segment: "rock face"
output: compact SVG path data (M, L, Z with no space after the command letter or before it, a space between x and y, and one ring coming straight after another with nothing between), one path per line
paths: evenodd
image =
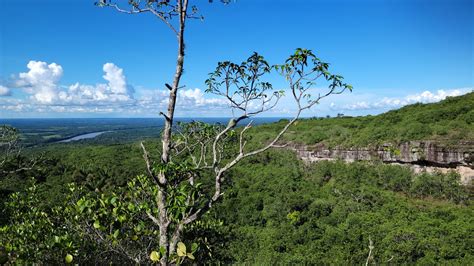
M431 141L410 141L396 146L389 143L373 148L360 148L346 149L338 148L330 149L321 144L312 145L310 146L293 144L290 147L297 152L298 156L305 161L312 162L322 160L331 160L340 159L349 162L364 160L377 160L386 163L407 165L412 167L414 171L418 173L423 171L430 172L438 171L443 172L454 170L461 175L461 181L466 185L471 184L474 177L474 142L463 142L458 145L449 147L441 145Z

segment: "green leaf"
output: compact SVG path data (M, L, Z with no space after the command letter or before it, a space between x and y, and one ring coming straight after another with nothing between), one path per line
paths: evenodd
M121 215L118 217L118 221L122 223L125 221L126 221L126 216L125 215Z
M114 231L116 232L113 233L113 237L116 238L118 237L120 230L118 229Z
M177 252L178 256L182 257L185 256L186 256L186 247L184 243L180 242L177 245Z
M116 198L115 196L111 198L110 203L113 204L117 201L117 196Z
M193 255L194 254L188 253L187 252L187 257L192 260L196 259L195 258Z
M96 220L93 225L93 226L95 229L99 229L100 228L100 224L99 220Z
M191 250L193 252L195 252L198 248L198 244L196 243L192 243Z
M160 247L160 254L164 255L165 253L166 255L166 251L165 247Z

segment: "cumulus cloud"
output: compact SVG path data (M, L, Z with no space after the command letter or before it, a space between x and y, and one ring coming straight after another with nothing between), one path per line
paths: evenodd
M55 63L49 64L39 61L31 61L26 65L29 71L24 73L20 73L16 85L19 87L25 88L25 92L32 94L34 99L40 103L50 104L54 102L57 98L58 88L57 84L63 74L63 70L61 66Z
M341 106L331 103L330 107L334 110L360 110L383 109L387 109L398 108L407 105L417 103L430 103L437 102L443 100L447 97L455 96L459 96L474 90L471 88L462 88L464 89L440 90L435 91L437 92L425 91L420 93L408 95L402 98L393 98L385 97L380 100L368 101L360 101L348 104Z
M139 98L135 97L135 88L128 83L123 69L110 62L104 64L102 69L105 82L93 85L78 83L66 86L60 83L63 73L63 69L61 65L54 63L49 64L41 61L31 61L27 64L28 72L19 73L13 83L15 87L21 88L30 97L22 98L14 98L9 101L0 99L0 111L28 113L28 112L37 113L65 112L72 113L117 113L148 116L155 115L167 108L169 91L165 89L141 89L138 94ZM214 110L229 110L227 103L224 99L209 98L198 88L193 89L181 89L178 94L177 107L178 114L185 115L213 115ZM7 87L0 87L0 95L6 95L11 92Z
M134 90L132 86L128 84L121 68L112 63L106 63L103 67L104 74L103 77L108 82L107 84L87 85L76 83L68 87L68 90L60 93L59 98L68 104L85 105L103 105L109 103L116 103L133 101L133 96Z
M127 83L125 76L122 69L112 63L108 63L104 64L103 69L104 73L103 78L108 82L107 84L85 85L78 83L71 85L66 89L63 88L58 84L63 74L63 67L55 63L48 64L41 61L30 61L27 65L29 71L24 73L19 74L15 84L18 88L23 88L25 92L32 95L30 98L40 104L49 105L87 105L91 106L98 105L103 105L108 103L127 102L132 100L134 91L133 87Z
M10 89L4 86L0 85L0 96L11 96L11 92Z
M112 94L119 95L132 95L134 91L132 86L127 85L126 79L123 73L123 70L112 63L106 63L103 67L103 72L104 70L105 74L103 78L108 81L108 85Z

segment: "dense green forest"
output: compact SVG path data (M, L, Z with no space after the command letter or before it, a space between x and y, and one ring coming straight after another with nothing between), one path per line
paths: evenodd
M427 264L439 263L448 261L466 264L472 261L473 211L468 192L459 184L457 175L427 174L415 176L405 167L365 163L323 162L308 166L303 164L290 152L272 151L247 161L233 170L226 183L228 190L222 200L202 223L191 228L186 233L187 242L197 241L199 247L195 257L201 262L249 263L253 264L296 263L300 264L317 262L327 264L363 263L367 257L370 238L374 246L374 261L378 263L392 262L397 263L417 262ZM134 173L130 169L140 172L142 162L134 157L140 153L136 146L136 154L130 153L124 158L121 151L134 149L118 145L76 148L67 158L45 162L42 166L48 169L42 180L38 180L34 194L30 191L13 194L3 213L11 218L3 220L2 241L14 250L19 262L34 261L48 258L50 262L61 261L67 253L73 254L78 262L100 261L100 256L92 251L101 249L92 243L84 243L80 235L66 234L73 244L70 248L57 245L56 249L40 245L45 241L53 242L58 233L39 224L32 224L25 228L25 219L32 218L39 220L34 210L46 213L50 219L58 219L52 210L62 204L68 204L69 182L83 183L88 191L116 191L127 190L122 186ZM101 257L116 263L126 258ZM94 161L99 168L86 168ZM65 221L51 221L53 227ZM115 159L107 158L109 154L115 154ZM27 245L29 249L20 249L21 245ZM39 233L45 234L46 239L40 238ZM120 160L121 164L115 164L114 160ZM22 213L16 216L19 209Z
M189 259L180 262L190 264L194 261L200 264L216 263L257 264L360 264L368 262L379 264L470 264L474 259L474 211L469 190L460 184L458 174L415 174L407 168L371 162L357 162L349 164L339 161L304 164L290 151L275 149L244 160L230 171L224 182L225 192L222 198L202 220L185 228L183 242L187 247ZM156 228L143 214L146 210L154 212L153 207L148 206L142 192L148 190L154 193L143 175L146 169L139 142L113 143L91 140L67 144L55 144L28 149L2 166L2 175L0 180L1 198L0 243L1 263L24 264L39 262L46 264L59 264L72 259L74 263L87 264L93 263L134 264L126 252L137 254L145 253L145 263L153 262L148 258L149 250L157 249ZM432 139L443 141L474 140L472 126L474 93L460 97L454 97L435 104L417 104L376 116L348 118L308 119L300 120L284 138L288 140L312 143L323 141L330 145L372 145L388 141L402 141L418 139ZM269 136L280 125L276 123L254 127L250 144L255 145ZM198 193L209 193L213 181L203 172L202 185ZM150 151L158 150L161 143L156 139L149 139L144 142ZM14 169L32 158L38 159L33 167L20 171ZM83 228L97 232L95 237ZM424 131L415 128L422 123ZM104 237L106 241L98 241L97 237Z

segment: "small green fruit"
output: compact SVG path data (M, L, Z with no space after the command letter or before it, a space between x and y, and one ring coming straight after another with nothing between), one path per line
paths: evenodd
M73 260L73 256L71 254L67 254L65 258L66 263L68 263L68 264L72 262Z

